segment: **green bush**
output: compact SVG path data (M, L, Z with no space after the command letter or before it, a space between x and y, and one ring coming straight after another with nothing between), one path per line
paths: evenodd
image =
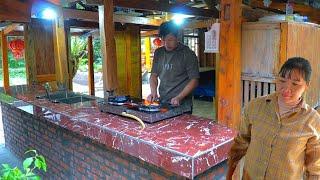
M44 157L43 156L38 154L36 150L28 150L30 151L26 151L25 154L32 153L34 153L34 155L27 158L23 161L23 167L24 171L22 171L18 168L16 167L12 168L10 165L6 164L2 164L2 172L1 177L0 179L7 180L14 180L27 179L36 180L41 179L40 176L36 175L33 171L36 169L42 170L42 171L46 172L47 168L46 162Z

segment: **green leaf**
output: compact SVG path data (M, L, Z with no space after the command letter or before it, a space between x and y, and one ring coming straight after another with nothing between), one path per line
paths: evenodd
M26 168L25 170L27 175L28 174L29 174L31 169L30 168Z
M5 169L12 169L10 165L8 164L2 164L2 167Z
M25 170L30 167L30 166L34 160L33 157L28 157L30 158L26 158L23 162L23 166Z
M43 162L45 163L45 158L41 155L40 155L36 158L38 158Z
M47 170L47 166L45 162L43 162L42 165L42 169L45 173Z
M37 158L36 159L34 165L35 163L35 167L38 167L36 168L41 169L42 165L42 161Z
M7 171L3 173L3 178L6 179L8 178L11 172L11 170Z
M25 154L26 154L30 152L34 152L34 154L36 154L37 156L37 154L36 150L32 149L25 152Z
M20 177L22 174L21 170L19 168L15 167L13 170L13 174L17 177Z
M26 177L32 177L36 175L32 172L30 172L26 174Z

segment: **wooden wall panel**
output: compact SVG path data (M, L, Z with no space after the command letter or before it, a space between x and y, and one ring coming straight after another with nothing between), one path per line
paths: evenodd
M55 68L53 40L53 34L52 21L48 20L32 19L31 23L29 25L28 29L29 31L28 36L30 36L28 44L29 43L33 43L33 48L35 61L36 63L36 74L38 75L49 74L54 74L55 72Z
M139 26L135 25L128 25L127 36L127 49L130 49L129 58L128 60L127 58L128 66L128 81L129 93L131 96L138 97L138 98L142 97L142 87L141 66L141 45L140 30Z
M242 26L242 49L241 53L242 59L242 74L253 76L262 77L271 77L278 73L278 63L274 63L279 61L280 34L280 23L274 23L270 24L266 23L260 24L262 23L244 23Z
M118 83L117 94L124 95L128 95L127 78L127 54L126 49L125 32L123 31L116 31L115 34L116 47L117 57L117 67Z
M142 91L141 68L141 55L140 30L138 26L130 25L123 31L116 31L115 35L116 42L117 60L118 82L117 94L124 95L129 95L135 97L141 98Z
M319 80L320 74L320 30L319 26L309 25L310 24L292 23L288 23L287 54L288 58L292 57L296 57L298 56L303 57L309 60L311 64L313 70L312 75L310 87L306 94L306 100L309 105L313 106L319 104L320 98L320 78Z

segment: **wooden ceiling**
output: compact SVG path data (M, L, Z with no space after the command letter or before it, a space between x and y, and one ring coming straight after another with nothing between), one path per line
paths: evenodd
M164 12L174 13L181 12L194 15L195 22L200 20L206 20L219 17L219 12L216 7L217 0L157 0L114 0L115 9L116 11L119 7L131 10L137 14L142 14L138 17L130 13L126 15L121 14L121 15L115 13L114 22L139 24L145 26L159 26L165 19L156 20L150 17L150 15L157 14ZM82 24L92 22L94 23L98 21L97 9L97 5L101 4L103 0L23 0L0 0L0 28L2 22L3 26L7 21L12 22L26 22L30 21L30 15L32 3L49 3L55 6L67 6L72 9L63 8L64 17L68 20L74 20L72 23L78 22ZM273 0L269 7L265 7L262 0L243 0L243 15L245 20L250 21L254 21L263 16L274 13L284 13L285 11L286 0ZM294 12L304 16L308 16L311 21L316 23L320 23L320 9L317 9L309 5L294 3ZM77 3L81 5L83 10L77 10ZM208 5L204 2L211 2ZM213 9L208 9L209 6Z

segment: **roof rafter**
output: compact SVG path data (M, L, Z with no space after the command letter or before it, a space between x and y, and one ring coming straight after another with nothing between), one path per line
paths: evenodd
M180 13L190 15L200 16L205 17L209 17L218 18L219 16L219 11L216 9L213 10L209 9L204 9L196 8L185 5L181 3L168 4L163 1L145 0L129 0L131 1L125 0L114 0L114 5L117 6L121 7L137 9L144 10L159 11L176 13ZM83 0L86 4L97 5L101 5L103 4L103 0Z
M302 15L307 16L311 19L310 20L315 22L318 23L320 22L320 10L306 5L298 4L294 4L293 8L294 12L296 12ZM263 1L257 0L251 0L250 6L258 8L270 10L271 9L281 10L281 11L285 12L286 7L286 3L272 2L268 8L263 5Z

